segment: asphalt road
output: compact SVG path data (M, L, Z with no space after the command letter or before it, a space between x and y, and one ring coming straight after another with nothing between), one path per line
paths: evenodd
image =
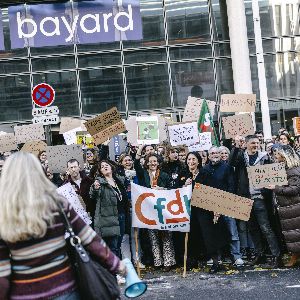
M188 272L187 277L183 278L179 273L174 270L169 273L151 272L144 273L143 279L147 282L148 288L147 292L142 296L136 299L162 300L166 299L179 300L200 300L210 299L217 300L222 299L226 300L243 299L253 299L257 300L261 299L265 300L270 299L300 299L300 269L284 269L266 270L258 268L256 269L246 269L238 271L229 270L217 275L211 275L203 270L196 270Z

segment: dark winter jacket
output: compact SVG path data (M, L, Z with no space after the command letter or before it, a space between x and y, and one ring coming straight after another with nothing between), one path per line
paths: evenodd
M119 200L116 193L110 184L102 177L98 177L97 179L100 183L100 189L95 190L93 185L91 188L90 193L91 200L96 201L96 208L94 221L94 225L95 231L103 237L109 237L116 236L120 235L120 229L118 217L119 213L118 208ZM124 201L124 210L128 204L127 196L124 188L119 188L122 193L122 201ZM116 175L115 180L118 185L124 184L124 178L117 176Z
M170 180L170 188L173 189L180 188L184 185L185 179L186 169L184 164L178 160L176 161L168 162L164 162L162 165L161 170L169 176Z
M276 197L279 207L278 211L282 227L282 231L286 241L287 249L293 253L297 253L300 254L300 167L296 167L287 170L288 186L277 186L275 189L275 193Z
M135 159L134 163L134 167L136 171L138 179L140 185L146 187L151 188L151 183L150 176L147 170L142 167L139 159ZM158 176L157 186L165 188L170 188L170 180L169 175L161 171L159 177Z
M256 193L257 197L261 196L261 190L250 191L249 184L249 180L247 171L247 167L249 167L249 158L247 152L243 150L238 148L234 148L231 152L229 159L229 163L233 168L234 166L235 174L236 190L236 194L240 196L250 198L256 198L252 196ZM271 163L268 154L264 152L258 152L258 157L253 165L262 165Z
M226 163L222 161L220 161L220 162L214 165L210 162L206 165L200 170L200 182L205 185L222 190L227 192L234 193L235 189L234 176L234 171L232 167Z

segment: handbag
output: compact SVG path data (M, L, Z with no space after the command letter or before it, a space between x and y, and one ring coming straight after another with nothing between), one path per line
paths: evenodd
M68 254L71 261L71 264L75 273L78 290L81 298L85 300L115 300L120 298L120 290L115 276L93 259L84 248L79 237L74 232L61 204L59 203L60 211L66 231L70 235L67 241Z

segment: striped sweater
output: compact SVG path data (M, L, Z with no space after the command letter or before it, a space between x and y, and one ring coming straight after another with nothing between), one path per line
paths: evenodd
M43 238L33 239L14 243L10 243L0 240L0 300L10 299L17 300L52 299L71 292L76 289L75 277L71 269L71 265L66 252L65 231L62 219L59 213L55 213L55 221L53 225L48 227L46 234ZM109 249L104 242L77 214L69 204L66 209L66 213L72 225L74 231L80 238L86 249L104 266L113 273L116 273L119 266L119 260Z

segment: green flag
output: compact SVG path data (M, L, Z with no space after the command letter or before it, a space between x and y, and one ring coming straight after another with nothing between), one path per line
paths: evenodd
M211 115L209 111L208 105L205 99L204 98L202 105L200 114L198 122L198 129L199 133L206 132L211 132L212 145L216 146L220 146L219 145L218 137L217 137L214 125Z

